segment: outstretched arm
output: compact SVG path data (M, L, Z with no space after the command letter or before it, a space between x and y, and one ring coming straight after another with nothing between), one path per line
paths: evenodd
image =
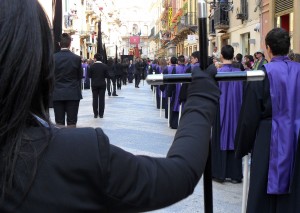
M193 76L193 81L189 89L189 96L173 143L168 153L166 158L155 158L144 156L135 156L116 147L111 145L107 163L105 166L106 175L105 187L104 191L107 196L107 204L110 211L115 212L138 212L156 209L170 205L186 197L192 193L200 178L204 170L207 158L211 131L211 125L215 115L217 102L219 97L219 90L213 79L209 77L206 73L197 71Z

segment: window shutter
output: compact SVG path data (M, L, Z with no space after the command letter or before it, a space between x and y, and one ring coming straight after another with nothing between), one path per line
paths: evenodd
M275 15L281 15L292 10L293 8L293 0L275 0Z

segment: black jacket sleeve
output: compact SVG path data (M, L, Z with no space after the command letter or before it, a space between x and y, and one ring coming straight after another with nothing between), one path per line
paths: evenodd
M208 150L211 132L211 126L215 114L220 92L215 82L204 72L198 72L193 78L189 91L189 95L182 115L181 120L172 145L168 153L166 158L155 158L144 156L135 156L112 145L110 147L107 164L103 170L105 175L105 187L104 191L106 195L108 212L142 212L164 207L172 204L186 197L192 193L200 178L204 170L208 154Z
M260 122L264 117L270 117L270 109L271 103L269 92L269 81L266 74L264 81L258 82L260 81L254 82L248 82L245 87L245 91L244 93L242 106L240 111L236 133L235 138L235 154L237 158L241 158L251 152L253 148L256 137L257 130ZM264 72L266 70L263 68Z

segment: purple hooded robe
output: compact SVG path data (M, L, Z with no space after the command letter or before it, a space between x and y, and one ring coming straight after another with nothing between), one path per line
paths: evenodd
M293 173L295 162L295 154L297 149L300 126L300 107L296 105L300 99L300 63L290 61L286 56L273 57L270 63L264 65L266 69L270 84L270 92L272 104L272 124L270 146L269 168L268 175L268 181L267 194L282 194L290 192L290 185L292 181Z
M243 87L242 81L236 81L232 82L220 82L219 85L221 91L220 102L220 124L221 128L220 139L220 150L234 150L234 139L237 127L239 113L241 108L242 103ZM236 68L229 64L224 64L220 69L219 67L218 72L229 72L240 71L240 69Z

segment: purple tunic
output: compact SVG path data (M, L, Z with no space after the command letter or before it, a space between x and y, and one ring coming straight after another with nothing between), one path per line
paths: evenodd
M192 69L193 71L194 67L199 67L201 65L198 63L193 64L189 65L191 66L191 71Z
M164 91L163 92L160 90L160 88L161 87L157 86L157 93L159 97L161 96L161 92L162 92L162 96L164 98L166 98L166 92L167 94L166 90ZM163 71L161 66L157 65L156 70L157 68L157 72L160 74L163 74Z
M156 64L151 64L152 68L152 72L155 72L157 75L157 71L156 70L158 65ZM151 72L151 74L152 74L152 73Z
M282 194L290 192L290 185L292 180L295 163L295 155L297 148L300 126L300 107L296 105L300 99L300 63L289 61L288 57L282 56L278 57L274 57L269 64L264 65L266 69L270 84L270 92L272 104L272 124L270 146L270 151L267 194Z
M221 91L220 102L220 125L221 129L220 138L220 150L234 150L234 139L237 127L239 113L241 108L242 102L243 89L243 85L241 81L235 82L220 82L219 85ZM224 64L221 68L218 69L218 72L229 72L240 71L240 69L228 64Z
M88 64L84 64L86 63L82 64L83 72L83 78L86 80L88 77L87 72Z
M176 86L175 98L174 100L173 111L179 112L180 105L179 98L180 90L181 88L181 84L179 83L177 83ZM181 74L185 73L186 68L185 65L179 65L177 66L176 67L176 74Z
M176 65L168 65L168 74L172 74L173 68L175 67L176 69Z

